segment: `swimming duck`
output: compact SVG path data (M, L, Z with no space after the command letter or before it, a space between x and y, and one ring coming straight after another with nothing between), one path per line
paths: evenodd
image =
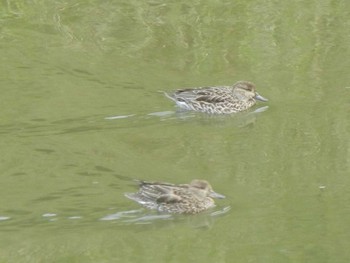
M195 214L215 206L214 200L211 198L226 198L222 195L214 192L210 184L204 180L195 179L189 184L181 184L177 185L169 183L157 182L150 182L140 181L139 190L137 193L126 193L125 196L132 200L133 200L147 208L169 213L186 214Z
M251 82L247 81L238 81L232 86L225 86L205 87L184 89L180 89L170 94L166 93L164 94L176 103L180 108L212 114L230 114L246 110L256 104L256 99L264 102L269 101L257 93L255 89L255 85Z

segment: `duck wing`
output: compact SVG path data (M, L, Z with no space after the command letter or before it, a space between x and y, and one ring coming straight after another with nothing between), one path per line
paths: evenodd
M189 102L188 101L206 102L209 103L217 103L224 102L230 96L232 96L229 90L224 87L201 87L203 88L191 89L185 89L177 90L172 96L173 100Z

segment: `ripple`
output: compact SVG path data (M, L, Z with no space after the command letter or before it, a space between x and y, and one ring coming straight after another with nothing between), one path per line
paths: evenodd
M43 217L54 217L58 215L54 213L53 213L46 213L41 216Z
M215 211L209 213L205 212L199 214L193 215L169 214L160 214L156 211L150 211L143 209L123 211L107 215L98 220L105 221L118 221L122 223L143 224L150 224L154 223L158 221L170 221L168 220L181 221L187 219L195 220L199 218L213 218L225 215L231 210L231 206L227 206L220 209L216 209Z
M136 214L139 214L141 210L131 210L129 211L125 211L119 212L112 214L106 216L101 218L100 220L105 221L117 220L125 218L134 218L135 213Z
M0 221L3 221L11 219L11 217L4 216L0 216Z
M115 116L105 117L106 120L123 119L135 116L135 114L130 114L132 115L119 115Z
M226 206L228 207L225 207L220 210L215 211L210 214L210 215L214 217L216 216L220 216L225 214L231 210L231 206Z

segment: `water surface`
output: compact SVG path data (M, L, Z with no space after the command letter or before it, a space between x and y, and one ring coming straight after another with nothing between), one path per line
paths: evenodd
M350 79L349 75L350 7L347 1L278 2L274 1L103 1L6 1L0 4L1 115L0 120L1 145L0 190L0 262L318 262L348 262L350 207L349 181L350 163ZM213 210L194 216L171 216L145 210L124 197L124 193L136 190L134 179L187 183L196 178L207 179L216 191L227 196ZM228 85L243 79L256 83L259 93L270 100L252 109L268 106L263 112L250 112L229 116L213 116L179 111L161 92L178 88L213 85Z

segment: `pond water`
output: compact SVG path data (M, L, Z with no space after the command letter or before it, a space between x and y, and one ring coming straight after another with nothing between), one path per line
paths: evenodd
M0 2L1 115L0 120L1 145L0 188L0 262L318 262L348 262L350 257L350 193L348 188L350 181L350 29L349 2L344 0L278 1L111 1L17 1ZM136 191L134 179L186 183L196 178L209 180L216 192L226 195L213 210L194 216L173 216L146 210L124 197L124 193ZM214 85L230 85L239 80L249 80L255 83L260 94L270 100L259 104L249 112L228 116L208 116L200 113L180 112L162 93L176 88Z

